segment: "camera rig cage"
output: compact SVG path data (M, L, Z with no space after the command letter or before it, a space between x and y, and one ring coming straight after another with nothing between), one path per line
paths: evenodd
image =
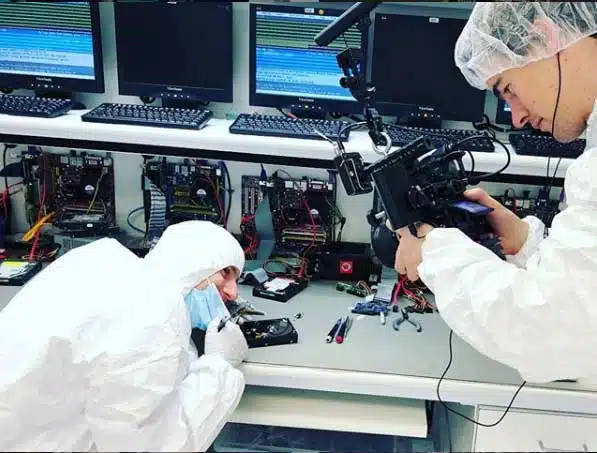
M468 185L474 185L504 171L510 163L511 156L504 144L489 134L480 134L436 148L427 137L421 136L405 146L391 151L392 141L385 128L383 119L374 107L375 87L367 84L363 69L365 60L364 52L358 48L348 48L337 54L337 61L344 74L339 85L350 90L353 97L363 105L364 121L348 124L344 129L355 129L366 126L374 151L382 156L379 160L366 166L361 155L356 152L347 152L341 140L333 141L321 134L326 139L332 143L335 153L334 163L348 196L370 193L376 189L383 207L383 212L368 212L367 218L371 226L371 242L374 252L384 265L393 268L398 239L395 233L386 226L387 219L394 230L406 227L417 237L416 223L421 222L437 227L458 228L474 241L486 247L501 258L505 258L499 239L494 235L487 216L493 209L466 199L464 193ZM481 137L495 141L503 147L507 155L507 163L498 171L473 177L474 159L472 153L458 149L464 142ZM380 2L358 2L314 38L317 45L326 45L356 23L361 33L366 33L371 25L369 14ZM466 153L471 156L472 169L467 173L462 160ZM342 136L345 130L337 135Z

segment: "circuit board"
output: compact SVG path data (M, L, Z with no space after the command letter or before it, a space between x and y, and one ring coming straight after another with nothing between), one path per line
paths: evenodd
M226 203L226 195L229 190L230 182L225 163L212 164L206 161L187 159L176 162L169 161L165 158L154 158L145 162L143 173L163 194L166 200L166 217L168 224L173 224L188 220L207 220L223 226L227 224L227 216L226 207L231 202ZM147 210L149 188L144 185L145 205Z
M242 243L248 256L254 252L255 226L253 216L267 192L272 216L276 245L288 250L317 249L326 244L335 240L336 227L341 216L335 203L336 197L336 182L334 176L328 180L324 180L305 177L301 178L282 178L276 172L266 181L261 181L259 176L242 176L241 183L241 204L242 214L241 221Z
M544 223L547 228L550 228L554 217L560 212L560 204L559 200L551 199L545 199L537 197L533 198L528 196L516 197L505 194L502 196L496 195L492 196L507 208L521 218L532 215L538 218Z
M55 227L69 232L104 233L116 227L115 207L114 172L113 160L109 153L103 156L97 155L89 155L83 152L72 151L67 154L43 153L23 156L23 167L27 208L27 219L30 225L36 224L42 214L55 213L51 221Z

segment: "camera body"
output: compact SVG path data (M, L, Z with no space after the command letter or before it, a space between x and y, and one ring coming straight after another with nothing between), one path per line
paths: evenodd
M421 136L405 146L390 152L392 141L385 129L382 117L374 107L375 88L367 83L364 70L365 54L360 48L348 48L337 54L337 62L343 73L340 83L342 87L349 89L353 97L363 105L363 121L350 125L356 127L366 125L375 152L384 156L366 167L359 153L346 151L340 139L333 143L336 156L334 163L348 196L369 193L376 189L385 210L381 213L369 213L368 220L372 227L371 241L374 252L384 265L393 267L398 240L395 233L385 226L387 219L394 230L407 226L412 234L416 234L415 222L424 222L436 227L458 228L475 241L485 246L504 259L499 240L494 236L486 215L493 210L465 199L464 193L470 181L462 162L463 152L458 149L458 142L435 148L429 138ZM371 25L368 14L379 2L359 2L318 35L319 45L327 43L354 24L365 34Z
M451 144L435 148L427 137L422 136L403 147L395 150L366 167L358 153L339 153L335 160L335 164L348 195L358 195L376 190L384 209L383 213L370 213L367 218L372 227L371 241L374 251L382 263L389 267L393 267L395 253L398 242L396 235L386 227L386 219L395 230L408 226L412 234L416 234L415 223L424 222L436 227L458 228L473 240L483 245L504 259L499 240L494 237L487 216L493 209L466 199L464 195L468 182L468 176L463 164L462 159L465 153L459 150L457 144Z

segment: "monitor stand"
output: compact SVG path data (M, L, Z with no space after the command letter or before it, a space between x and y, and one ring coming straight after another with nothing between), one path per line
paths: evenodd
M74 95L72 92L58 91L48 90L50 91L34 90L35 96L43 98L66 99L70 99L73 103L72 110L85 110L86 106L82 103L74 99Z
M162 107L172 108L176 108L190 110L205 110L207 103L202 101L192 100L176 99L169 97L162 97L161 100Z
M442 120L439 114L427 112L416 111L414 112L409 112L408 115L402 117L398 117L395 124L399 125L411 127L419 127L429 129L442 129Z

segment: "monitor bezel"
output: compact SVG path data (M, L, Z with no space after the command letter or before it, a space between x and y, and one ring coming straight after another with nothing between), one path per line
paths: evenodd
M379 93L376 98L376 108L382 115L395 116L399 119L403 118L407 118L412 114L436 114L440 115L442 121L471 122L478 122L482 121L485 113L487 99L484 91L478 89L480 108L476 116L452 115L448 110L439 105L414 104L394 102L385 102L379 98ZM384 16L427 17L438 17L453 20L459 20L466 22L466 17L457 17L435 13L421 14L407 14L399 12L387 12L376 12L372 21L371 43L370 73L370 78L373 84L375 67L373 63L376 35L376 28L378 17ZM472 86L470 90L475 90Z
M230 31L230 46L226 53L226 57L231 69L225 80L225 88L221 90L204 87L195 87L181 86L169 84L151 84L147 83L131 82L123 80L121 72L117 70L118 86L118 90L120 95L134 96L152 98L175 98L182 101L199 102L216 102L229 103L233 102L234 63L233 58L234 37L233 20L233 9L232 0L218 2L227 4L229 11L227 19L226 26ZM117 9L119 4L128 3L125 1L114 1L114 17L117 67L121 65L121 61L126 57L122 53L118 52L118 26Z
M94 80L82 79L22 74L15 74L0 72L0 86L9 89L28 89L36 91L49 92L60 92L99 93L104 93L105 89L102 40L101 35L101 27L99 7L99 2L87 1L90 7L90 12L94 66Z
M304 11L305 6L289 5L259 4L251 3L249 15L249 105L257 107L288 108L307 105L318 108L326 112L339 112L347 114L362 113L363 107L358 101L327 99L298 96L293 96L266 94L257 93L256 88L256 14L259 9L274 12L280 12L299 13ZM323 7L317 4L313 4L313 8L332 12L333 16L339 16L345 11L340 8ZM361 48L366 56L368 41L368 33L363 33L361 37ZM367 74L366 57L362 68L363 74ZM337 82L340 83L340 75Z

